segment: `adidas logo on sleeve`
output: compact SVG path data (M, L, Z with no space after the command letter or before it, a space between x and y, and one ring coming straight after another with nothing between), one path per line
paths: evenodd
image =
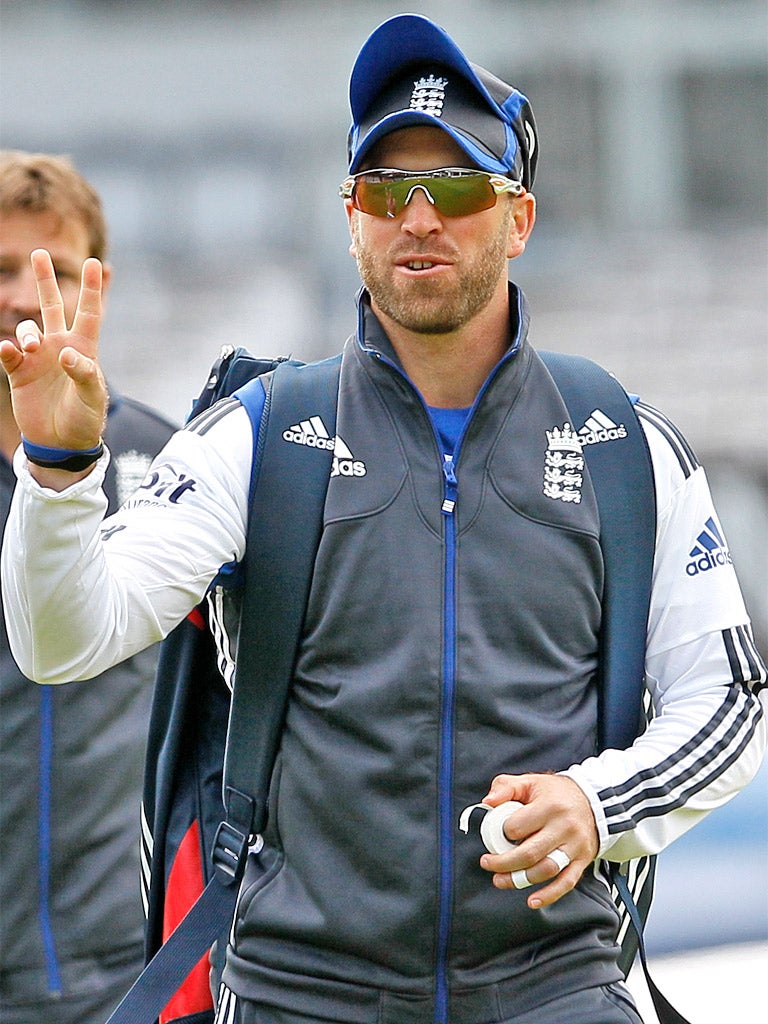
M686 574L692 577L712 569L732 564L732 557L720 532L712 517L706 521L704 529L700 532L694 545L689 554L690 560L686 566Z

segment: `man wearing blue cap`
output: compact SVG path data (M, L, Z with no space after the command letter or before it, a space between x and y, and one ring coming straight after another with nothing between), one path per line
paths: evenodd
M418 15L385 21L364 44L352 74L348 175L341 187L363 288L357 332L344 348L333 461L321 538L263 840L251 849L228 952L217 1019L224 1024L634 1024L640 1022L618 966L618 920L603 865L656 852L747 783L760 765L767 732L757 692L767 680L701 468L675 429L653 410L639 410L655 471L658 525L645 669L658 716L631 748L597 751L596 671L598 667L603 575L598 507L580 452L590 433L620 437L622 424L571 424L560 393L527 338L528 312L521 291L507 280L507 260L521 254L535 222L536 128L527 98L468 60L442 29ZM98 266L85 264L81 311L70 332L58 321L49 265L34 257L49 317L42 336L29 324L0 349L26 444L3 567L11 632L27 673L54 682L64 662L85 675L170 631L210 589L221 568L243 558L253 439L246 411L231 400L171 440L156 466L159 474L191 484L172 502L163 490L118 512L99 545L102 388L95 364ZM20 605L20 578L35 579L37 558L44 558L50 584L73 599L52 604L33 590ZM35 390L42 368L52 376L57 360L61 373L56 431ZM284 442L309 444L301 431L322 437L322 422L285 425ZM697 537L716 557L707 573L690 560ZM486 805L481 835L461 835L477 802ZM41 465L41 448L60 450L59 469Z

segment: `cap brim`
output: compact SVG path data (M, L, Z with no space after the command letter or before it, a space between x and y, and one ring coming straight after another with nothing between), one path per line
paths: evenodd
M358 143L349 167L349 174L355 174L360 170L373 146L382 138L397 129L422 125L439 128L447 133L467 155L475 166L490 173L508 175L508 165L480 146L453 126L423 111L403 110L394 113L380 120Z

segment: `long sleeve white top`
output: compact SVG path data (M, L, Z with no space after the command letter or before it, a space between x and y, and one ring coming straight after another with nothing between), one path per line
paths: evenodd
M157 459L140 489L116 514L102 522L106 504L101 488L108 453L88 477L59 493L41 488L30 475L21 449L14 460L19 483L4 538L2 577L8 631L14 654L24 674L44 684L88 678L168 634L206 594L222 568L240 561L244 552L253 439L248 415L236 401L229 401L202 430L178 431ZM647 730L628 750L607 750L567 770L590 799L599 831L600 856L619 861L657 852L710 811L731 799L758 771L766 745L765 667L755 648L744 603L702 467L681 468L681 451L670 432L651 413L642 418L653 459L657 505L657 534L646 657L647 681L656 714Z

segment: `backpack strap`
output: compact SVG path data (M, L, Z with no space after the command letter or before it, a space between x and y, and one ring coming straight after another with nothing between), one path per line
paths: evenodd
M627 749L643 729L646 638L655 548L656 508L653 472L647 441L634 409L634 401L611 374L586 357L548 352L539 353L560 391L577 432L593 423L594 441L582 447L598 503L600 519L600 541L605 569L599 660L598 741L600 749ZM656 857L647 857L626 865L606 864L622 917L620 966L626 977L638 951L648 987L660 1024L689 1024L656 987L649 973L642 930L652 899ZM600 438L600 430L606 430L605 440Z
M336 409L341 356L304 366L287 361L277 366L268 381L262 416L257 430L249 507L249 523L254 509L258 509L259 536L250 533L246 554L236 674L230 710L223 785L226 815L217 832L213 853L214 871L203 892L167 941L163 944L110 1017L107 1024L150 1024L156 1018L194 967L231 923L250 841L263 827L266 818L268 786L278 742L322 524L322 516L333 451L286 443L281 436L287 425L318 415L332 438L335 434ZM248 388L263 386L254 380L238 396L250 414Z
M258 533L250 529L245 558L245 580L241 608L236 676L229 720L224 769L224 800L228 820L219 828L221 841L213 852L215 868L226 875L230 872L232 853L224 834L234 825L239 859L246 857L249 838L261 832L266 821L268 788L279 740L323 522L322 512L331 469L332 447L326 449L285 442L281 433L291 424L320 417L330 438L334 437L341 356L303 366L283 363L275 370L265 400L255 457L257 475L252 482L248 523L258 523Z
M600 541L605 567L605 576L600 647L600 683L598 717L598 740L600 749L629 747L642 729L642 717L647 625L655 545L656 511L653 473L648 445L629 396L614 377L597 364L581 356L542 352L541 356L562 395L577 433L598 411L607 416L624 436L584 445L584 454L598 502L600 521Z

